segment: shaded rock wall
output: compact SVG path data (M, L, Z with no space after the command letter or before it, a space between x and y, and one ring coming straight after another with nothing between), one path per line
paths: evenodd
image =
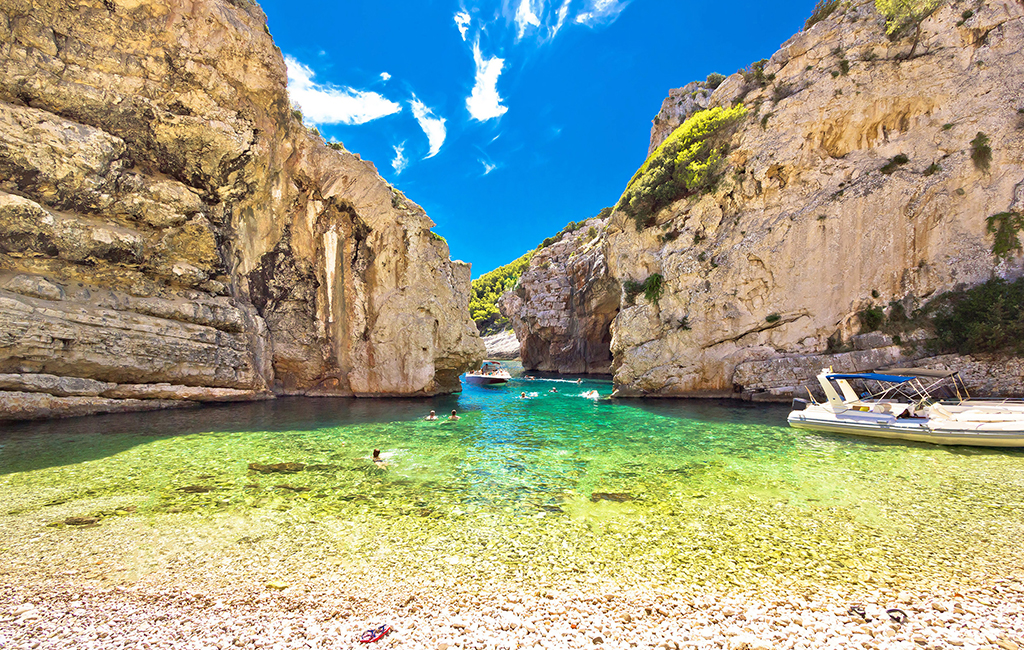
M603 245L606 220L590 219L577 230L565 234L556 242L536 252L522 276L516 289L503 295L498 304L502 314L510 320L520 344L520 355L525 369L571 373L609 374L611 368L610 335L609 325L618 311L620 288L618 283L608 275Z
M117 0L76 2L0 0L0 374L88 379L121 385L169 384L174 390L124 390L119 395L149 396L158 407L167 399L201 399L183 387L240 390L253 397L275 392L332 395L411 395L458 390L458 374L483 356L483 346L468 315L470 268L450 260L447 246L429 232L433 224L421 208L387 185L371 164L346 151L335 150L293 118L287 95L284 63L267 30L265 17L255 4L217 0ZM53 398L36 415L61 414L60 395L42 392ZM97 402L97 410L116 410L116 405ZM78 414L85 408L77 402L66 412Z
M709 106L724 106L743 100L751 115L735 136L720 185L713 193L676 202L656 214L656 225L639 232L625 214L613 213L604 247L610 275L619 281L641 282L653 273L664 276L664 294L655 304L639 296L634 306L623 306L612 326L615 381L621 395L736 395L752 375L737 375L740 365L792 357L823 355L809 367L828 360L829 341L847 343L861 328L858 311L900 300L912 306L961 283L976 284L994 275L1010 278L1024 274L1020 252L1002 260L993 255L986 219L999 212L1024 211L1024 17L1024 3L948 3L924 23L916 50L910 38L890 42L872 2L848 6L786 42L764 68L774 79L764 87L733 74L711 95ZM990 140L991 160L986 166L974 162L972 142L980 132ZM903 153L908 162L883 168Z

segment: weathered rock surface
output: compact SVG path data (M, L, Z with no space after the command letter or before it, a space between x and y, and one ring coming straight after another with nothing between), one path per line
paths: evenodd
M648 156L679 126L689 117L700 110L708 108L713 90L709 89L706 82L693 81L680 88L670 90L669 95L663 102L660 110L653 120L649 147Z
M490 359L519 359L520 347L518 340L515 335L514 331L509 330L501 333L483 337L486 350L486 356Z
M829 341L846 345L860 329L859 311L901 300L911 307L961 283L974 284L995 276L1014 278L1024 273L1020 254L997 259L985 220L994 214L1024 209L1024 77L1024 3L1012 2L981 5L951 2L924 22L916 50L911 38L890 41L872 2L848 6L786 42L763 70L773 81L762 87L733 74L712 94L708 106L726 106L741 99L750 111L746 124L736 133L721 183L713 193L676 202L656 215L656 225L640 231L621 212L612 215L604 248L610 277L621 282L642 282L654 273L664 277L664 293L655 304L638 295L635 305L624 305L612 325L615 381L621 395L717 396L792 387L804 373L830 364ZM972 160L972 142L980 132L990 139L991 161L987 166ZM869 356L883 349L893 362L900 349L864 339ZM908 162L881 169L903 153ZM802 368L799 374L787 375L789 364Z
M213 0L86 0L71 7L57 0L0 0L0 373L50 375L132 385L171 384L154 392L180 400L242 394L393 395L433 394L459 389L458 374L483 357L484 348L468 315L470 268L450 260L447 245L429 231L433 224L421 209L387 184L371 164L346 151L333 149L291 116L283 58L267 32L265 16L255 4ZM119 394L144 394L151 389L121 387ZM145 399L150 408L168 400Z
M577 230L564 234L560 240L536 252L520 279L517 289L502 296L498 305L503 315L509 318L520 344L520 354L524 368L559 372L609 374L611 367L609 324L618 312L620 288L618 282L609 276L603 247L606 219L589 219Z

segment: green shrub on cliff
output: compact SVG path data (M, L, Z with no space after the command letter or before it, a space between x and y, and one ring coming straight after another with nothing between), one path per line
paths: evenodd
M649 226L658 210L679 199L711 191L717 182L734 128L747 114L747 109L741 104L731 108L718 107L696 113L679 126L652 154L631 179L617 206L635 220L638 230Z
M818 1L812 12L811 16L805 22L804 30L807 30L815 24L829 17L840 5L840 0L818 0Z
M876 9L886 18L886 34L893 40L903 37L913 31L913 45L909 53L903 58L908 59L913 57L919 43L921 32L921 23L930 16L943 4L945 0L875 0Z
M929 304L927 310L933 313L932 322L936 331L938 351L965 354L1002 352L1017 355L1024 355L1024 277L1011 282L996 278L972 288L943 294Z
M497 300L505 292L514 288L520 277L527 267L533 255L531 251L512 262L483 275L472 282L471 294L469 306L471 318L476 322L478 329L483 336L503 331L508 325L508 321L500 313L496 305Z

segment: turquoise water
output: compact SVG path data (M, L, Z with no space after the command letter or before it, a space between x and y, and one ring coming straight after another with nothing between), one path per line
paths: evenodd
M1024 528L1024 453L882 442L788 429L786 407L697 400L608 400L610 381L524 378L500 388L466 387L461 395L430 399L378 400L288 398L269 402L154 413L95 417L7 427L0 432L0 501L7 505L4 515L26 533L67 538L84 530L61 523L69 516L96 518L99 526L173 526L181 539L215 533L228 521L255 528L270 520L273 535L223 533L222 546L258 554L260 545L321 558L350 571L383 571L430 580L490 580L715 586L751 588L784 585L909 585L972 580L990 573L1020 572L1019 544ZM299 471L262 473L249 466L291 463ZM379 448L388 465L378 468L369 456ZM443 418L435 423L422 419L431 408ZM454 408L462 418L455 423L443 419ZM603 399L582 396L596 390Z

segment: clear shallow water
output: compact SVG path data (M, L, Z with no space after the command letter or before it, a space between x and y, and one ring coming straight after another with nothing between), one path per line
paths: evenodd
M0 498L4 516L45 537L88 534L82 528L45 526L70 516L101 517L100 528L136 521L150 527L174 526L177 538L220 536L220 547L299 561L304 557L349 570L462 581L494 578L550 584L557 581L678 586L690 584L746 588L811 585L913 585L974 580L987 574L1020 573L1019 547L1024 527L1024 453L881 442L788 429L785 407L691 400L656 401L589 399L581 394L596 390L603 397L611 392L610 381L517 380L502 388L467 387L458 397L400 400L294 399L184 411L96 417L8 427L0 431ZM251 464L299 463L306 467L294 473L260 473ZM378 447L389 465L379 469L369 457ZM422 419L431 408L442 416L436 423ZM462 417L455 423L443 418L454 407Z

